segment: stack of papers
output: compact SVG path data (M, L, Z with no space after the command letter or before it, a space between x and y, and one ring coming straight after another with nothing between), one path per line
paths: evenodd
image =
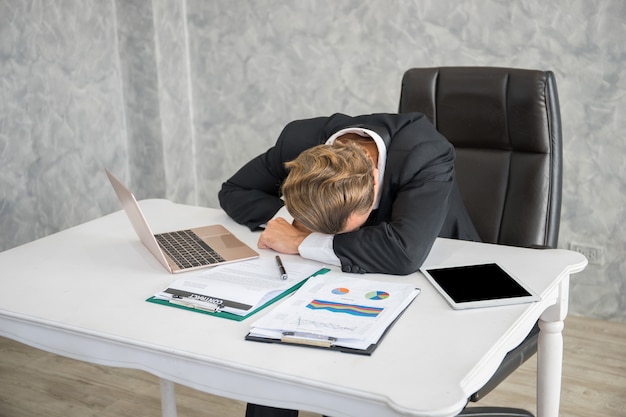
M352 278L340 273L330 273L311 278L288 299L265 316L254 322L247 338L248 340L302 344L330 348L344 348L371 353L386 331L421 291L411 284L375 281L362 278Z
M298 288L307 278L317 273L322 273L326 271L321 264L296 257L283 257L283 263L287 273L287 279L282 279L280 271L274 257L264 257L256 259L213 267L200 273L188 274L172 283L168 287L151 297L148 301L211 313L224 313L241 317L247 317L270 303L279 299Z

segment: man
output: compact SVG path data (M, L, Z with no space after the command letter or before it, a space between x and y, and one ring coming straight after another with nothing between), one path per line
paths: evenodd
M421 113L405 114L377 114L352 117L342 114L292 122L284 128L274 147L249 162L223 184L219 197L221 206L232 218L254 230L262 230L257 246L285 253L297 253L306 258L341 267L344 272L367 273L410 274L419 269L430 250L437 236L479 241L479 237L461 200L454 174L454 148ZM245 417L295 417L299 412L248 404ZM294 220L290 222L284 219L290 215Z
M255 230L266 224L265 229L259 239L259 247L275 249L280 252L299 253L303 256L342 267L343 272L405 274L415 272L426 258L437 236L473 240L480 240L461 200L454 176L454 150L451 144L439 134L422 113L405 114L379 114L351 117L342 114L292 122L285 127L274 147L251 161L223 184L219 196L221 206L233 219ZM281 198L281 187L290 174L285 164L294 160L305 151L318 145L342 143L352 142L364 149L374 164L372 171L375 183L366 187L376 187L375 201L365 215L361 213L362 224L334 233L323 232L318 225L307 223L300 213L290 213L297 222L290 224L280 217L270 221L284 204ZM315 172L308 177L310 192L308 204L325 209L330 201L322 199L319 183L312 182ZM308 192L304 189L283 189L285 203ZM350 167L341 165L336 170L345 169L346 175L351 176ZM355 184L355 189L364 186L349 178L346 182ZM322 170L320 167L307 166L306 169ZM334 207L325 211L335 213Z

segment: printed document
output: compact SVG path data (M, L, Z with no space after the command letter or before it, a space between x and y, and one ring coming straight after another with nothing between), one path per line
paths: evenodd
M353 278L336 272L329 273L311 278L287 300L263 317L253 323L250 333L252 337L284 340L286 336L299 338L301 340L309 339L317 346L323 340L328 340L330 345L359 349L366 349L379 340L386 330L420 292L414 285L404 283L382 282L359 278Z
M287 273L287 279L282 279L280 271L274 257L264 257L215 267L193 275L189 274L175 281L162 291L155 295L156 299L168 301L172 303L202 310L226 312L243 316L261 306L270 300L300 283L323 268L323 264L297 257L285 257L282 260Z

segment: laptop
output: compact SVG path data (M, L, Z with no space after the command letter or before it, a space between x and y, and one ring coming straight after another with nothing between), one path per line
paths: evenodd
M132 225L141 241L168 271L172 273L177 273L255 258L259 256L257 252L241 241L221 225L212 225L158 234L153 234L135 197L126 186L106 168L106 173Z

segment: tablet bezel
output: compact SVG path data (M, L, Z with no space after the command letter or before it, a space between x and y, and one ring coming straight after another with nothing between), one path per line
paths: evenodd
M438 291L444 298L452 308L458 310L520 304L530 303L540 301L540 297L531 289L503 267L496 262L488 261L490 262L482 262L474 264L450 265L443 265L422 267L420 271ZM488 299L460 302L455 301L437 281L436 278L428 271L443 269L459 269L486 265L495 265L499 268L513 281L530 295L516 296L504 298Z

